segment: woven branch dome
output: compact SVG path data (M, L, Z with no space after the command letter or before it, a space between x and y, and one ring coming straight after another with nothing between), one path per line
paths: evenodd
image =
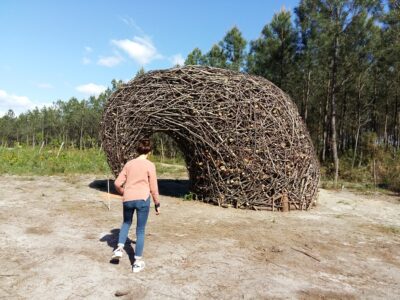
M137 155L135 148L138 141L144 137L149 137L156 132L163 132L173 138L184 155L191 184L191 190L198 199L220 205L232 205L237 208L269 208L273 210L282 207L282 195L287 194L291 209L308 209L316 198L319 179L319 164L315 155L311 139L295 105L285 93L266 79L223 69L200 66L186 66L166 70L152 71L138 77L123 85L113 93L106 104L101 124L101 132L104 149L111 169L116 174L120 171L125 163Z

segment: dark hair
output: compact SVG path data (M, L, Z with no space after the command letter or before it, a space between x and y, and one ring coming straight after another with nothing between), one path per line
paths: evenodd
M141 139L138 144L137 149L136 149L139 154L140 155L144 154L148 154L152 149L152 145L151 144L150 139L146 138L142 139Z

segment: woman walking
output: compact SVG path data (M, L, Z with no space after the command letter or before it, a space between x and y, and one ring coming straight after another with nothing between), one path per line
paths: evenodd
M135 260L132 268L133 272L139 272L143 270L145 266L144 260L142 258L144 245L145 229L149 213L150 205L150 195L151 195L155 205L157 216L160 212L159 207L160 206L158 189L155 165L147 159L152 149L151 144L149 139L142 139L137 146L138 157L127 162L118 176L114 183L118 192L123 195L123 222L119 234L118 247L113 253L112 259L121 259L124 247L132 221L133 214L136 210L137 218L136 235Z

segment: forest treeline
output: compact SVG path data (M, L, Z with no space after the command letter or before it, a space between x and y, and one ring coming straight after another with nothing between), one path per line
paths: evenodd
M205 65L230 69L266 77L291 96L309 130L322 165L331 173L336 182L339 174L340 164L345 162L350 169L366 166L373 168L373 177L377 176L380 167L377 160L385 160L387 164L397 166L399 162L400 138L400 0L363 0L302 0L293 11L283 9L275 14L270 22L262 28L258 39L247 41L238 27L231 28L221 40L213 45L207 53L195 48L186 58L185 65ZM81 148L99 146L98 126L103 106L109 95L121 83L113 80L112 87L99 96L83 100L72 98L67 101L57 101L53 106L34 110L15 116L12 111L0 119L0 136L2 144L24 143L33 145L43 142L57 145L64 141L67 145ZM156 139L161 141L163 153L176 153L173 143L160 134Z

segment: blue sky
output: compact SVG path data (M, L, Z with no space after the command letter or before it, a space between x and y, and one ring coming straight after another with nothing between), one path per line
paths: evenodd
M258 38L263 27L272 20L272 15L284 7L292 12L299 0L268 1L258 0L205 0L201 1L167 0L131 1L75 0L52 1L44 0L1 0L0 5L0 116L12 108L17 114L37 106L49 105L59 99L64 100L74 97L82 100L92 94L97 94L109 86L112 79L120 79L124 81L131 79L142 66L147 70L170 68L178 63L182 64L188 53L198 46L204 53L210 50L214 43L218 43L232 26L238 26L247 42Z

